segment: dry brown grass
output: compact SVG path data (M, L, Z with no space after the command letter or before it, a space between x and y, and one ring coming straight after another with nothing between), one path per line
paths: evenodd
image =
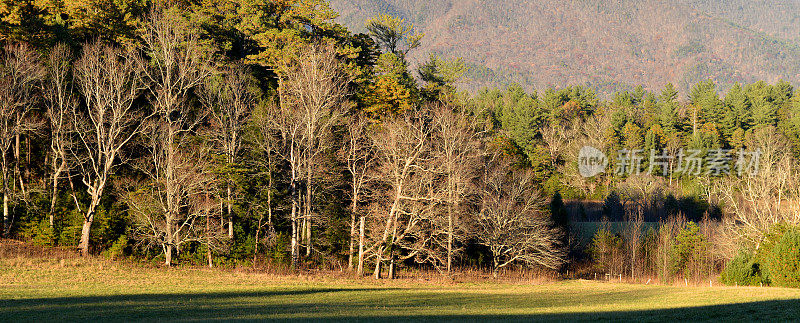
M500 278L493 279L489 270L466 268L455 271L449 276L432 269L404 268L398 271L397 279L391 280L386 279L376 280L369 274L358 278L354 273L341 270L311 269L292 270L286 266L262 263L256 267L246 266L209 268L204 266L195 266L183 265L168 268L159 263L140 261L128 259L114 260L99 256L81 257L74 248L59 247L55 248L36 246L15 240L3 239L0 243L0 260L9 266L35 268L51 272L67 267L80 270L85 273L109 271L109 277L116 271L122 272L135 271L143 273L176 275L201 273L198 278L204 280L213 277L227 277L233 275L250 283L289 281L300 283L346 283L401 287L407 285L451 286L461 284L478 284L543 285L565 280L590 280L598 282L692 287L721 286L717 278L701 281L676 278L668 282L661 282L657 276L643 276L635 280L623 275L621 279L616 275L608 277L600 272L594 280L593 271L586 268L563 275L550 270L537 268L514 268L503 271Z
M0 261L10 266L22 268L33 268L52 274L65 267L76 269L87 275L95 273L101 278L105 276L111 277L120 272L135 272L145 274L176 276L201 274L196 279L213 280L215 276L223 281L234 275L238 279L254 284L268 282L291 281L296 283L331 282L342 283L367 284L381 286L401 287L407 285L424 285L447 286L465 283L476 283L521 284L536 285L550 283L560 280L558 274L549 270L541 269L512 269L504 271L500 278L493 279L489 270L467 269L456 271L449 277L435 270L412 268L405 268L398 271L397 279L392 280L384 279L375 281L370 274L358 278L354 273L340 270L304 269L294 271L283 265L260 264L256 267L246 266L209 268L204 266L191 266L187 265L168 267L155 263L128 259L120 260L111 260L101 256L81 257L75 249L60 247L41 247L14 240L0 240Z

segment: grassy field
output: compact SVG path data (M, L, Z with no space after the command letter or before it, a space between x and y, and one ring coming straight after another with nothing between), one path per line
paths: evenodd
M37 258L4 255L0 254L0 321L57 321L92 320L115 321L212 320L261 320L268 319L291 320L404 321L431 320L470 321L501 320L505 321L621 320L653 321L762 320L787 320L800 318L800 290L772 288L691 287L648 286L582 281L571 281L540 283L502 282L449 283L418 280L383 281L325 278L318 276L282 276L234 271L178 268L167 269L109 262L104 260Z

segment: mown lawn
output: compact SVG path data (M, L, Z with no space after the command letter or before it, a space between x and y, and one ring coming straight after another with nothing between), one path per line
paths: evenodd
M288 277L240 272L191 269L162 269L92 260L5 257L0 260L0 321L64 321L87 320L117 321L214 320L256 320L273 319L298 320L397 321L435 320L464 321L520 321L609 320L624 321L791 320L800 319L800 290L772 288L696 287L674 287L619 284L584 281L569 281L539 284L511 283L445 283L414 280L382 281L324 278L302 276Z

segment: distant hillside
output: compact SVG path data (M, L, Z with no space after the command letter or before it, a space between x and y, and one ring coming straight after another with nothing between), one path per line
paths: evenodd
M533 0L333 0L332 5L341 15L339 20L355 31L363 31L365 19L380 13L387 13L406 18L427 34L423 46L413 57L418 60L433 52L448 56L461 56L471 65L470 80L463 86L469 89L517 82L530 89L571 84L587 84L607 93L641 83L654 91L669 81L684 91L693 83L711 78L724 90L735 82L774 81L782 78L800 85L800 0L680 0L674 1L652 0L583 0L561 1Z

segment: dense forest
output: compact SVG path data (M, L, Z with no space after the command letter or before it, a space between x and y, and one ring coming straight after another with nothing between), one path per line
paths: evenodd
M411 68L409 58L427 39L403 19L381 14L367 20L364 34L354 34L334 21L337 16L326 1L114 1L91 3L71 1L53 5L30 1L0 2L3 50L0 59L0 148L2 152L3 236L41 245L77 248L80 253L171 265L344 270L377 278L394 277L403 269L436 270L444 276L475 268L497 276L504 270L531 268L567 277L627 276L636 279L703 281L721 274L727 284L799 285L800 183L794 178L800 147L800 95L789 82L735 84L723 94L713 81L698 82L684 95L670 83L654 93L640 86L602 99L592 88L577 86L529 91L518 85L463 93L456 86L471 68L462 59L433 56ZM604 172L582 173L580 153L589 149L607 157Z
M365 31L363 20L378 14L389 14L407 19L426 35L427 40L411 60L425 60L430 53L451 57L462 57L472 67L461 87L474 91L487 86L501 86L516 83L529 91L555 86L579 85L590 86L605 98L617 91L641 85L654 92L670 81L682 93L698 82L711 79L725 92L737 82L751 83L761 80L773 83L782 78L795 85L799 84L800 39L797 32L800 27L800 3L792 0L763 1L739 0L609 1L595 0L543 1L492 0L488 1L464 0L423 1L417 0L333 0L330 5L342 14L337 20L354 31Z

